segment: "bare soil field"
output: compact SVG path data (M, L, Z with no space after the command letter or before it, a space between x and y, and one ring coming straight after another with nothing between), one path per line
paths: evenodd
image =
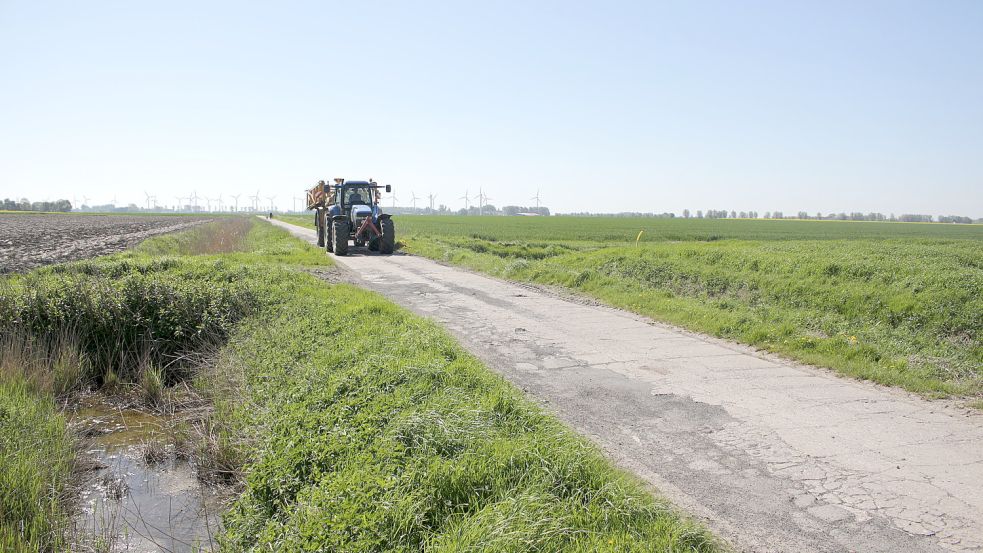
M152 236L176 231L207 222L208 218L198 217L103 215L43 214L0 214L0 274L25 271L44 265L93 257L124 250Z

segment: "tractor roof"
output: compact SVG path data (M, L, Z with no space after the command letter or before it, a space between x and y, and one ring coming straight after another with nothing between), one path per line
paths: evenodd
M366 181L346 180L344 183L345 187L350 185L355 186L366 186L371 184L370 182Z

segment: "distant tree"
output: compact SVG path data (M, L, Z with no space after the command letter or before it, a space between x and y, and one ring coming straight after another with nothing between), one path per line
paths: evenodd
M683 218L687 218L686 219L690 218L690 210L686 209L684 209L682 213L683 213Z
M950 223L971 224L973 221L970 217L958 216L953 215L945 216L939 215L936 220L940 223Z
M799 219L808 219L810 218L807 212L803 211L799 211L797 215L798 220Z
M704 217L703 214L702 210L698 210L697 213L697 218L701 219Z
M54 212L68 212L72 210L72 203L65 199L61 199L54 201L38 201L32 202L26 198L21 198L18 202L7 198L0 203L0 209L10 211L31 211Z
M902 214L899 218L900 221L905 222L932 222L932 215L910 214Z

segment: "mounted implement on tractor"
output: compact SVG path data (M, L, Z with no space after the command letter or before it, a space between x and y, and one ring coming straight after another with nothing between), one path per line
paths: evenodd
M315 187L307 191L307 210L315 210L315 224L317 229L318 245L337 255L347 255L350 240L358 247L367 245L370 251L378 251L384 254L391 254L395 246L395 227L390 215L383 213L379 202L381 198L381 188L390 193L391 185L382 186L371 180L365 181L355 181L336 178L333 184L319 181Z

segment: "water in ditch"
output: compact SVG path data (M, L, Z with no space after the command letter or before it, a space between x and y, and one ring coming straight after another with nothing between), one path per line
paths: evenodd
M98 551L154 552L161 551L179 552L210 551L215 547L214 537L221 531L220 512L229 492L223 488L205 485L198 480L184 444L178 443L177 418L114 405L99 395L87 397L71 414L72 425L86 435L83 456L86 468L81 491L81 507L76 519L78 541Z

